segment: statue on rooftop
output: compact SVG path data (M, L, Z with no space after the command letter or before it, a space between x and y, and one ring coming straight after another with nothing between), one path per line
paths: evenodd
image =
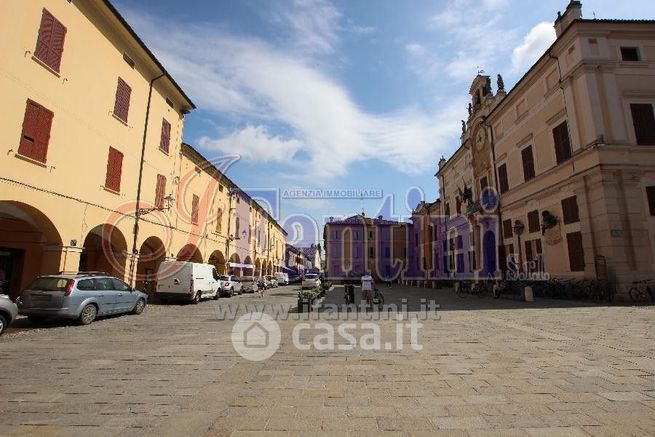
M497 76L497 82L498 92L505 92L505 86L504 81L501 75L499 73Z

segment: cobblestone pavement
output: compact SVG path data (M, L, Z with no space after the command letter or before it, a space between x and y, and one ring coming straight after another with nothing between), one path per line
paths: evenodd
M398 286L382 289L389 303L407 297L413 309L420 298L435 298L442 306L439 320L422 320L417 340L424 349L415 352L405 337L402 350L298 350L292 343L292 331L301 321L313 327L298 337L304 345L311 343L321 321L336 327L335 312L317 312L319 320L298 320L306 315L293 314L281 321L282 343L278 353L264 362L250 362L237 355L231 344L232 321L216 319L216 308L231 303L269 303L295 305L295 288L279 288L263 299L250 295L192 305L149 306L143 315L106 318L84 327L61 324L34 329L21 320L0 339L0 435L128 435L284 436L329 435L436 436L576 436L655 435L655 307L607 307L539 301L533 303L472 297L458 300L451 290L427 290ZM383 344L396 342L396 320L380 320ZM341 302L344 290L338 288L328 294L326 302ZM367 333L363 321L352 321L358 325L351 333L357 338ZM336 338L337 347L348 342L343 338Z

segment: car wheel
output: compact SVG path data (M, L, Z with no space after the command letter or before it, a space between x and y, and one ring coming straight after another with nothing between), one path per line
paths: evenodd
M134 307L132 311L132 314L138 315L142 313L144 310L146 306L146 304L145 300L141 298L141 299L138 300Z
M201 298L201 292L199 291L197 291L192 301L193 304L198 304L200 302Z
M6 316L0 315L0 335L2 335L6 328L8 324L8 322L5 317Z
M95 305L89 304L84 307L78 319L78 323L82 325L87 325L91 323L96 319L97 313L97 309Z
M217 290L213 298L214 300L218 300L220 296L220 292L218 291Z

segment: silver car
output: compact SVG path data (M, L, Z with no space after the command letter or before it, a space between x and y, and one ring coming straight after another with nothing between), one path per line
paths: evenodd
M25 290L17 300L19 314L25 315L33 322L41 321L46 318L59 318L76 319L79 324L86 325L92 323L98 316L102 316L126 313L141 314L145 308L147 300L147 294L135 290L120 279L105 274L87 273L42 276L33 281Z
M0 294L0 335L12 324L18 314L18 310L16 305L8 296L4 294Z

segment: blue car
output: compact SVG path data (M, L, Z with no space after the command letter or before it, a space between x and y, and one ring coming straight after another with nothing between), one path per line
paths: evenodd
M47 318L61 318L77 320L78 324L87 325L91 323L99 316L112 315L126 313L140 314L144 311L147 301L147 295L134 289L120 279L109 275L97 273L79 273L75 274L49 275L39 277L29 285L17 300L19 314L27 316L30 321L39 322Z

